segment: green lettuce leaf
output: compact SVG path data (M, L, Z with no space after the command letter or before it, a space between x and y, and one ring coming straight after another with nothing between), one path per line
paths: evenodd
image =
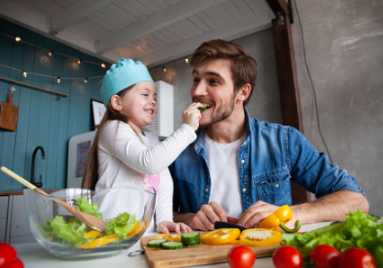
M96 203L92 203L91 205L85 197L80 197L82 198L76 198L74 199L76 203L78 206L78 210L82 211L95 216L100 219L103 219L103 217L102 213L98 211L97 206L98 208L98 204Z
M128 213L124 212L119 214L114 218L106 221L108 224L105 231L109 235L114 233L120 237L121 239L125 239L127 235L133 228L137 221L135 217L135 215L131 215Z

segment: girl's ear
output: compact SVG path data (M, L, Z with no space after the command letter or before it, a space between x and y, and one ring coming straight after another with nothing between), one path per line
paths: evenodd
M248 83L246 83L246 84L242 86L242 88L238 91L237 96L237 100L244 102L249 96L251 92L252 89L250 84Z
M121 100L119 96L118 95L114 95L112 96L110 101L112 106L114 110L119 111L123 110L122 109Z

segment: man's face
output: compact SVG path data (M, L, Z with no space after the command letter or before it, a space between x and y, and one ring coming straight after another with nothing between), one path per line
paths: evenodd
M214 59L203 63L202 65L196 68L193 72L193 85L190 91L191 97L193 102L200 102L209 105L207 109L201 112L202 116L199 123L202 128L219 122L229 117L233 113L236 97L234 93L234 85L231 72L230 60L224 59Z

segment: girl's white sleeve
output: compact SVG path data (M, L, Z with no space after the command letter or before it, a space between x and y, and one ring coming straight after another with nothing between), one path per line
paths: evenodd
M157 226L160 222L167 221L173 221L173 182L169 171L166 167L160 174L161 178L160 182L159 193L157 197L156 212L155 211L156 218L156 222Z
M109 121L102 130L102 135L100 135L100 141L107 151L119 159L125 164L131 168L141 173L152 175L157 174L168 167L188 145L196 139L196 135L193 129L185 123L165 140L149 148L148 148L143 144L138 136L128 124L115 120L113 121Z

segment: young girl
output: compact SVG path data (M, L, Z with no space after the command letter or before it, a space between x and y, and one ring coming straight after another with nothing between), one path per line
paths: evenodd
M157 195L156 214L157 232L168 233L169 231L184 232L191 231L191 228L184 224L173 222L172 211L173 183L169 172L167 168L188 145L195 140L201 114L197 107L202 107L202 103L192 103L183 113L183 125L163 142L159 142L158 137L149 131L143 130L142 127L151 124L157 112L156 97L156 89L153 81L146 67L139 61L135 62L131 59L120 59L117 64L113 64L104 77L101 89L101 98L107 109L98 130L90 153L82 187L94 190L122 186L145 186L149 185L155 188ZM153 221L147 231L154 231Z

